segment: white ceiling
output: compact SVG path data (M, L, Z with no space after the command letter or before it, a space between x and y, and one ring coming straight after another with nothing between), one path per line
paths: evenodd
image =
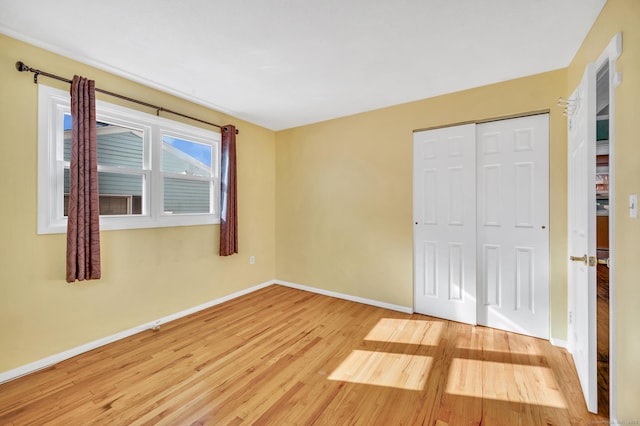
M200 0L120 0L100 1L72 0L0 0L0 32L72 58L274 130L279 130L565 67L569 64L606 0ZM47 71L47 64L34 62L27 65Z

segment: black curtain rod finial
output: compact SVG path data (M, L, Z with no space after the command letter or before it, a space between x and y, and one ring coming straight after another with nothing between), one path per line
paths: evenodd
M30 69L29 67L25 65L22 61L18 61L15 65L16 65L16 69L20 72L22 72L29 71Z
M39 70L33 69L28 66L21 61L17 61L19 62L16 62L16 69L20 72L33 72L34 74L33 80L36 85L38 82L38 77L40 73L40 71Z

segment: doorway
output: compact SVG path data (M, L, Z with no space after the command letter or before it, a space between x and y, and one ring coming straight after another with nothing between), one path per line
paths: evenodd
M615 258L615 128L614 93L621 80L620 74L615 71L615 63L622 51L621 33L617 33L598 60L587 64L581 81L569 99L570 107L567 111L568 119L568 231L568 348L573 357L585 400L589 411L614 418L616 414L615 377L615 358L608 355L615 352Z
M596 190L596 255L598 259L596 277L597 299L597 376L598 414L609 417L609 298L609 268L608 264L610 243L609 238L609 178L610 174L609 149L609 121L610 85L609 64L605 63L597 70L596 77L596 174L595 178Z

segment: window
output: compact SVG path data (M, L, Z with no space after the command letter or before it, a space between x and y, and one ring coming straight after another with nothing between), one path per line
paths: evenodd
M206 224L219 223L219 178L220 134L101 101L96 101L100 221L101 230L107 230ZM67 92L39 85L38 210L38 233L65 233L68 207L69 168L71 137L70 99Z

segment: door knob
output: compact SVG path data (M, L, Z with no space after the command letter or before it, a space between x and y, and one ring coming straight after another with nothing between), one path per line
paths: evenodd
M608 266L606 267L610 268L610 258L598 258L597 261L598 264L602 264Z
M580 257L576 256L570 256L570 259L571 261L580 262L584 263L586 265L588 261L588 258L586 254Z

